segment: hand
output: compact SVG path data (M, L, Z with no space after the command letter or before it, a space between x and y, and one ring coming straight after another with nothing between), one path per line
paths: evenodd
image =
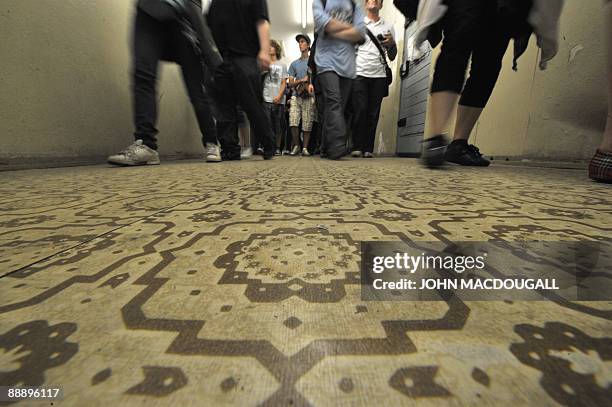
M308 93L312 95L314 94L314 86L311 84L309 84L308 89Z
M275 98L274 96L273 103L276 104L281 104L281 101L282 97L280 96L276 96Z
M271 61L269 53L263 50L259 52L258 56L258 60L260 67L261 70L264 71L270 70L269 69L271 62Z
M381 43L382 46L386 48L391 48L395 46L396 44L391 34L385 34L384 37L385 38Z

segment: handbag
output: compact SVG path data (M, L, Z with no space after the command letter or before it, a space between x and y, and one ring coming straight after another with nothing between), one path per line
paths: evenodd
M367 33L371 40L373 41L381 55L381 61L385 68L386 77L387 81L387 85L388 87L392 84L393 80L393 73L387 62L386 55L381 45L378 40L370 30L366 28Z

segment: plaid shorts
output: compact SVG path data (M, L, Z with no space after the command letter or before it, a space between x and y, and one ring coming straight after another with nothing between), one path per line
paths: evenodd
M302 130L309 133L312 129L314 116L314 97L303 98L294 96L291 99L289 119L290 127L298 127L301 119L302 123Z
M598 150L595 155L590 162L589 167L589 177L594 180L605 182L612 182L612 153L605 152Z

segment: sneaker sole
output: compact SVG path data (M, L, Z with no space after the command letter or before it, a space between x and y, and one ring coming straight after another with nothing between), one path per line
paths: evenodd
M137 163L117 162L115 161L107 160L107 163L112 165L125 167L134 166L156 165L160 165L160 160L152 160L145 162Z
M445 157L444 153L447 146L443 146L428 150L426 155L423 155L422 159L425 166L431 169L435 168L439 168L443 166L445 162Z
M484 164L468 164L455 161L452 161L445 158L445 161L448 163L460 166L471 167L486 167L490 166L490 163Z
M207 162L220 162L223 160L219 157L209 158L208 157L204 160Z

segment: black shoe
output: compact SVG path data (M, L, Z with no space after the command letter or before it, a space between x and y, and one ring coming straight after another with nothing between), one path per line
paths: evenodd
M444 163L445 159L445 151L447 143L443 135L437 135L435 136L423 141L423 146L422 161L425 166L429 168L437 168L441 167Z
M466 141L454 141L447 147L445 155L445 160L449 162L465 166L478 166L485 167L490 165L490 161L483 157L478 148L473 145L468 145Z
M239 153L237 154L224 154L222 151L221 156L222 161L236 161L241 160L241 157Z
M327 151L327 158L331 160L338 160L345 156L349 154L349 151L345 148L347 147L341 147L336 149L332 149L328 148Z
M273 149L269 150L266 150L262 152L263 158L265 160L270 160L274 158L275 154L275 150Z

